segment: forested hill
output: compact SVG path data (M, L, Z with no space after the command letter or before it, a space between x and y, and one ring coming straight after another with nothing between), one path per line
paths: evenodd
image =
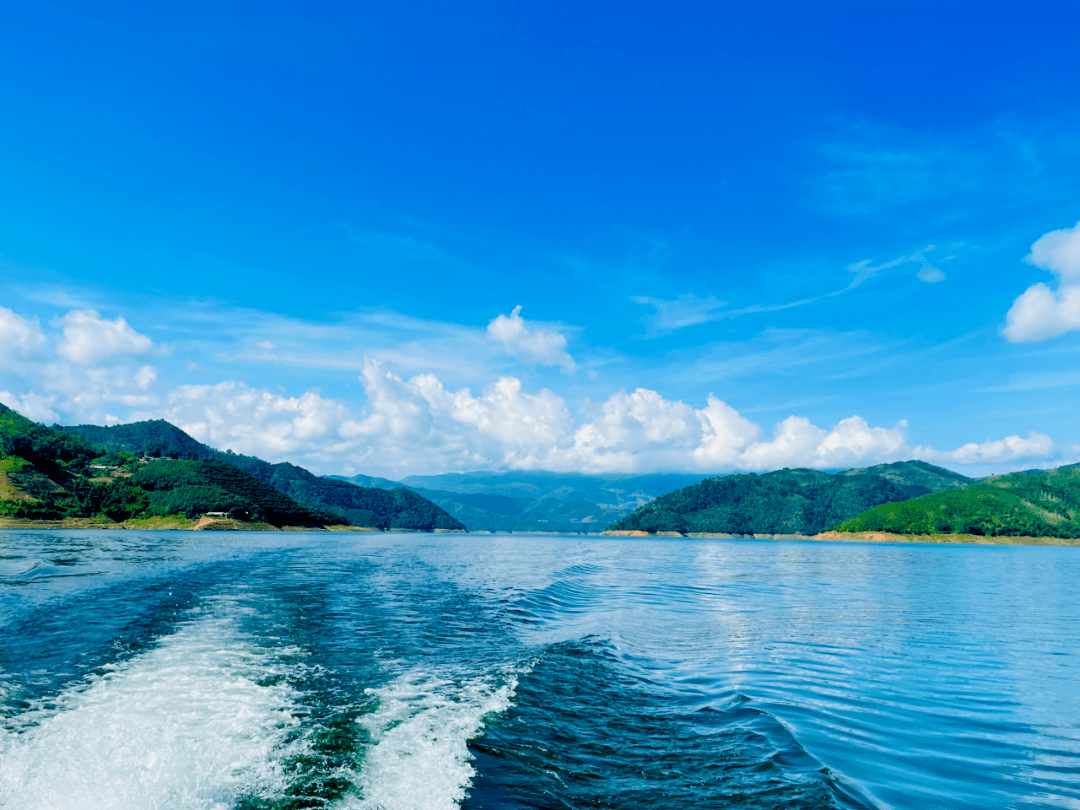
M0 405L0 516L29 520L52 520L68 518L94 518L119 522L140 518L179 516L193 519L209 512L221 512L234 519L280 526L318 527L344 523L344 518L302 505L280 491L229 464L211 460L183 461L168 459L146 460L127 452L111 452L76 435L35 423Z
M739 474L707 479L693 486L659 497L608 527L608 531L750 534L817 534L880 504L900 501L969 484L972 479L920 461L907 461L833 474L807 469L786 469L764 474Z
M988 536L1034 536L1073 538L1080 537L1080 464L1048 471L1027 471L984 479L962 488L938 492L900 503L883 504L842 523L837 529L844 532L872 531L914 535L965 534Z
M406 488L383 489L358 486L343 480L320 477L303 468L287 463L272 464L256 457L219 451L198 441L179 428L163 419L106 427L87 425L64 427L64 431L116 452L127 452L182 459L208 459L229 464L268 484L308 507L336 515L353 525L377 528L425 531L442 530L465 530L465 525L424 497Z

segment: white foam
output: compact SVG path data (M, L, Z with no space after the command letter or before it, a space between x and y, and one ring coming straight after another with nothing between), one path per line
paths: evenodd
M372 739L356 781L362 796L349 798L342 806L351 810L454 810L464 798L475 774L467 743L482 732L486 715L503 712L510 706L517 683L515 673L507 672L495 677L454 680L414 672L401 677L383 688L365 691L379 698L379 709L358 719Z
M261 650L240 634L235 616L241 608L234 602L221 602L148 651L56 699L58 710L31 712L17 718L21 727L0 730L0 806L6 810L165 810L225 810L242 794L277 795L286 783L279 763L288 729L297 722L293 716L296 694L285 684L261 686L256 681L283 670L272 651Z

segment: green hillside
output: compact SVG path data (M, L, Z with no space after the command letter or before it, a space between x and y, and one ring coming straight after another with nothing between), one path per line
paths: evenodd
M289 463L272 464L256 457L220 451L199 442L164 419L129 424L104 427L89 425L65 427L64 431L116 452L127 452L191 460L198 459L220 462L239 469L313 510L334 515L352 525L375 528L424 531L443 530L465 530L465 525L424 497L399 485L392 489L364 487L343 480L317 476L305 469Z
M269 523L276 526L302 526L309 527L340 524L346 522L339 516L307 507L277 489L229 464L214 460L183 460L159 459L143 465L127 481L146 492L150 501L146 514L159 516L182 514L191 519L207 512L225 512L238 519Z
M1048 471L1028 471L985 479L962 488L931 494L902 503L883 504L841 523L836 529L845 532L877 531L900 534L926 535L933 534L966 534L986 536L1038 536L1072 538L1080 537L1080 470L1074 466Z
M625 531L744 534L816 534L879 504L903 501L932 492L958 487L970 482L963 476L917 460L833 474L807 469L787 469L765 474L733 475L707 479L693 486L659 497L608 527L608 531Z
M139 516L185 515L190 518L212 511L226 512L250 521L263 521L273 525L313 527L345 523L342 517L311 509L231 465L214 461L182 461L159 459L148 462L128 452L114 452L92 444L80 436L35 423L0 405L0 515L26 519L99 518L122 521Z

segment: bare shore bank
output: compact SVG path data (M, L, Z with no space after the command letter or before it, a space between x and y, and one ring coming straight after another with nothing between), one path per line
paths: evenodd
M684 534L676 532L659 532L655 534L635 530L603 531L604 536L641 537L679 537L745 539L789 539L827 541L959 544L994 545L1033 545L1080 546L1080 539L1050 537L1000 536L993 537L967 534L945 534L923 535L897 534L878 532L825 532L814 535L786 534L761 534L745 535L718 533L705 533L693 532Z

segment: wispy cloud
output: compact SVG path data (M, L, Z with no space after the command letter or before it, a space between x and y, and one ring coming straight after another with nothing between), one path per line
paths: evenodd
M446 250L427 240L404 234L383 232L358 228L344 225L343 230L346 237L350 242L367 252L408 259L430 261L461 266L466 264Z
M841 216L860 216L960 192L969 192L979 185L979 172L984 160L980 152L960 149L951 144L919 137L915 135L860 123L848 126L844 135L817 145L816 152L828 167L811 178L810 192L813 207L825 213Z
M935 249L933 244L922 249L877 265L870 260L864 260L848 265L847 270L854 275L847 285L831 292L794 301L768 304L754 304L728 310L728 302L721 301L712 295L702 298L687 292L674 299L664 299L646 296L631 296L631 300L639 304L653 307L655 312L643 319L647 330L645 337L665 335L684 328L750 314L776 312L803 306L848 292L888 270L907 263L917 263L920 267L915 277L926 283L937 283L945 280L947 274L930 263L924 254Z
M639 304L653 307L655 312L644 319L649 335L667 334L682 328L701 324L727 317L727 313L723 309L727 304L711 295L704 298L700 298L690 293L685 293L672 300L667 300L645 296L632 296L631 300Z
M934 244L928 246L911 254L898 257L876 266L872 264L871 260L863 260L848 266L847 270L855 275L847 287L829 294L835 296L856 288L886 270L908 263L918 263L920 267L916 275L919 280L928 283L937 283L945 280L946 274L941 270L933 266L925 256L925 253L935 250Z

